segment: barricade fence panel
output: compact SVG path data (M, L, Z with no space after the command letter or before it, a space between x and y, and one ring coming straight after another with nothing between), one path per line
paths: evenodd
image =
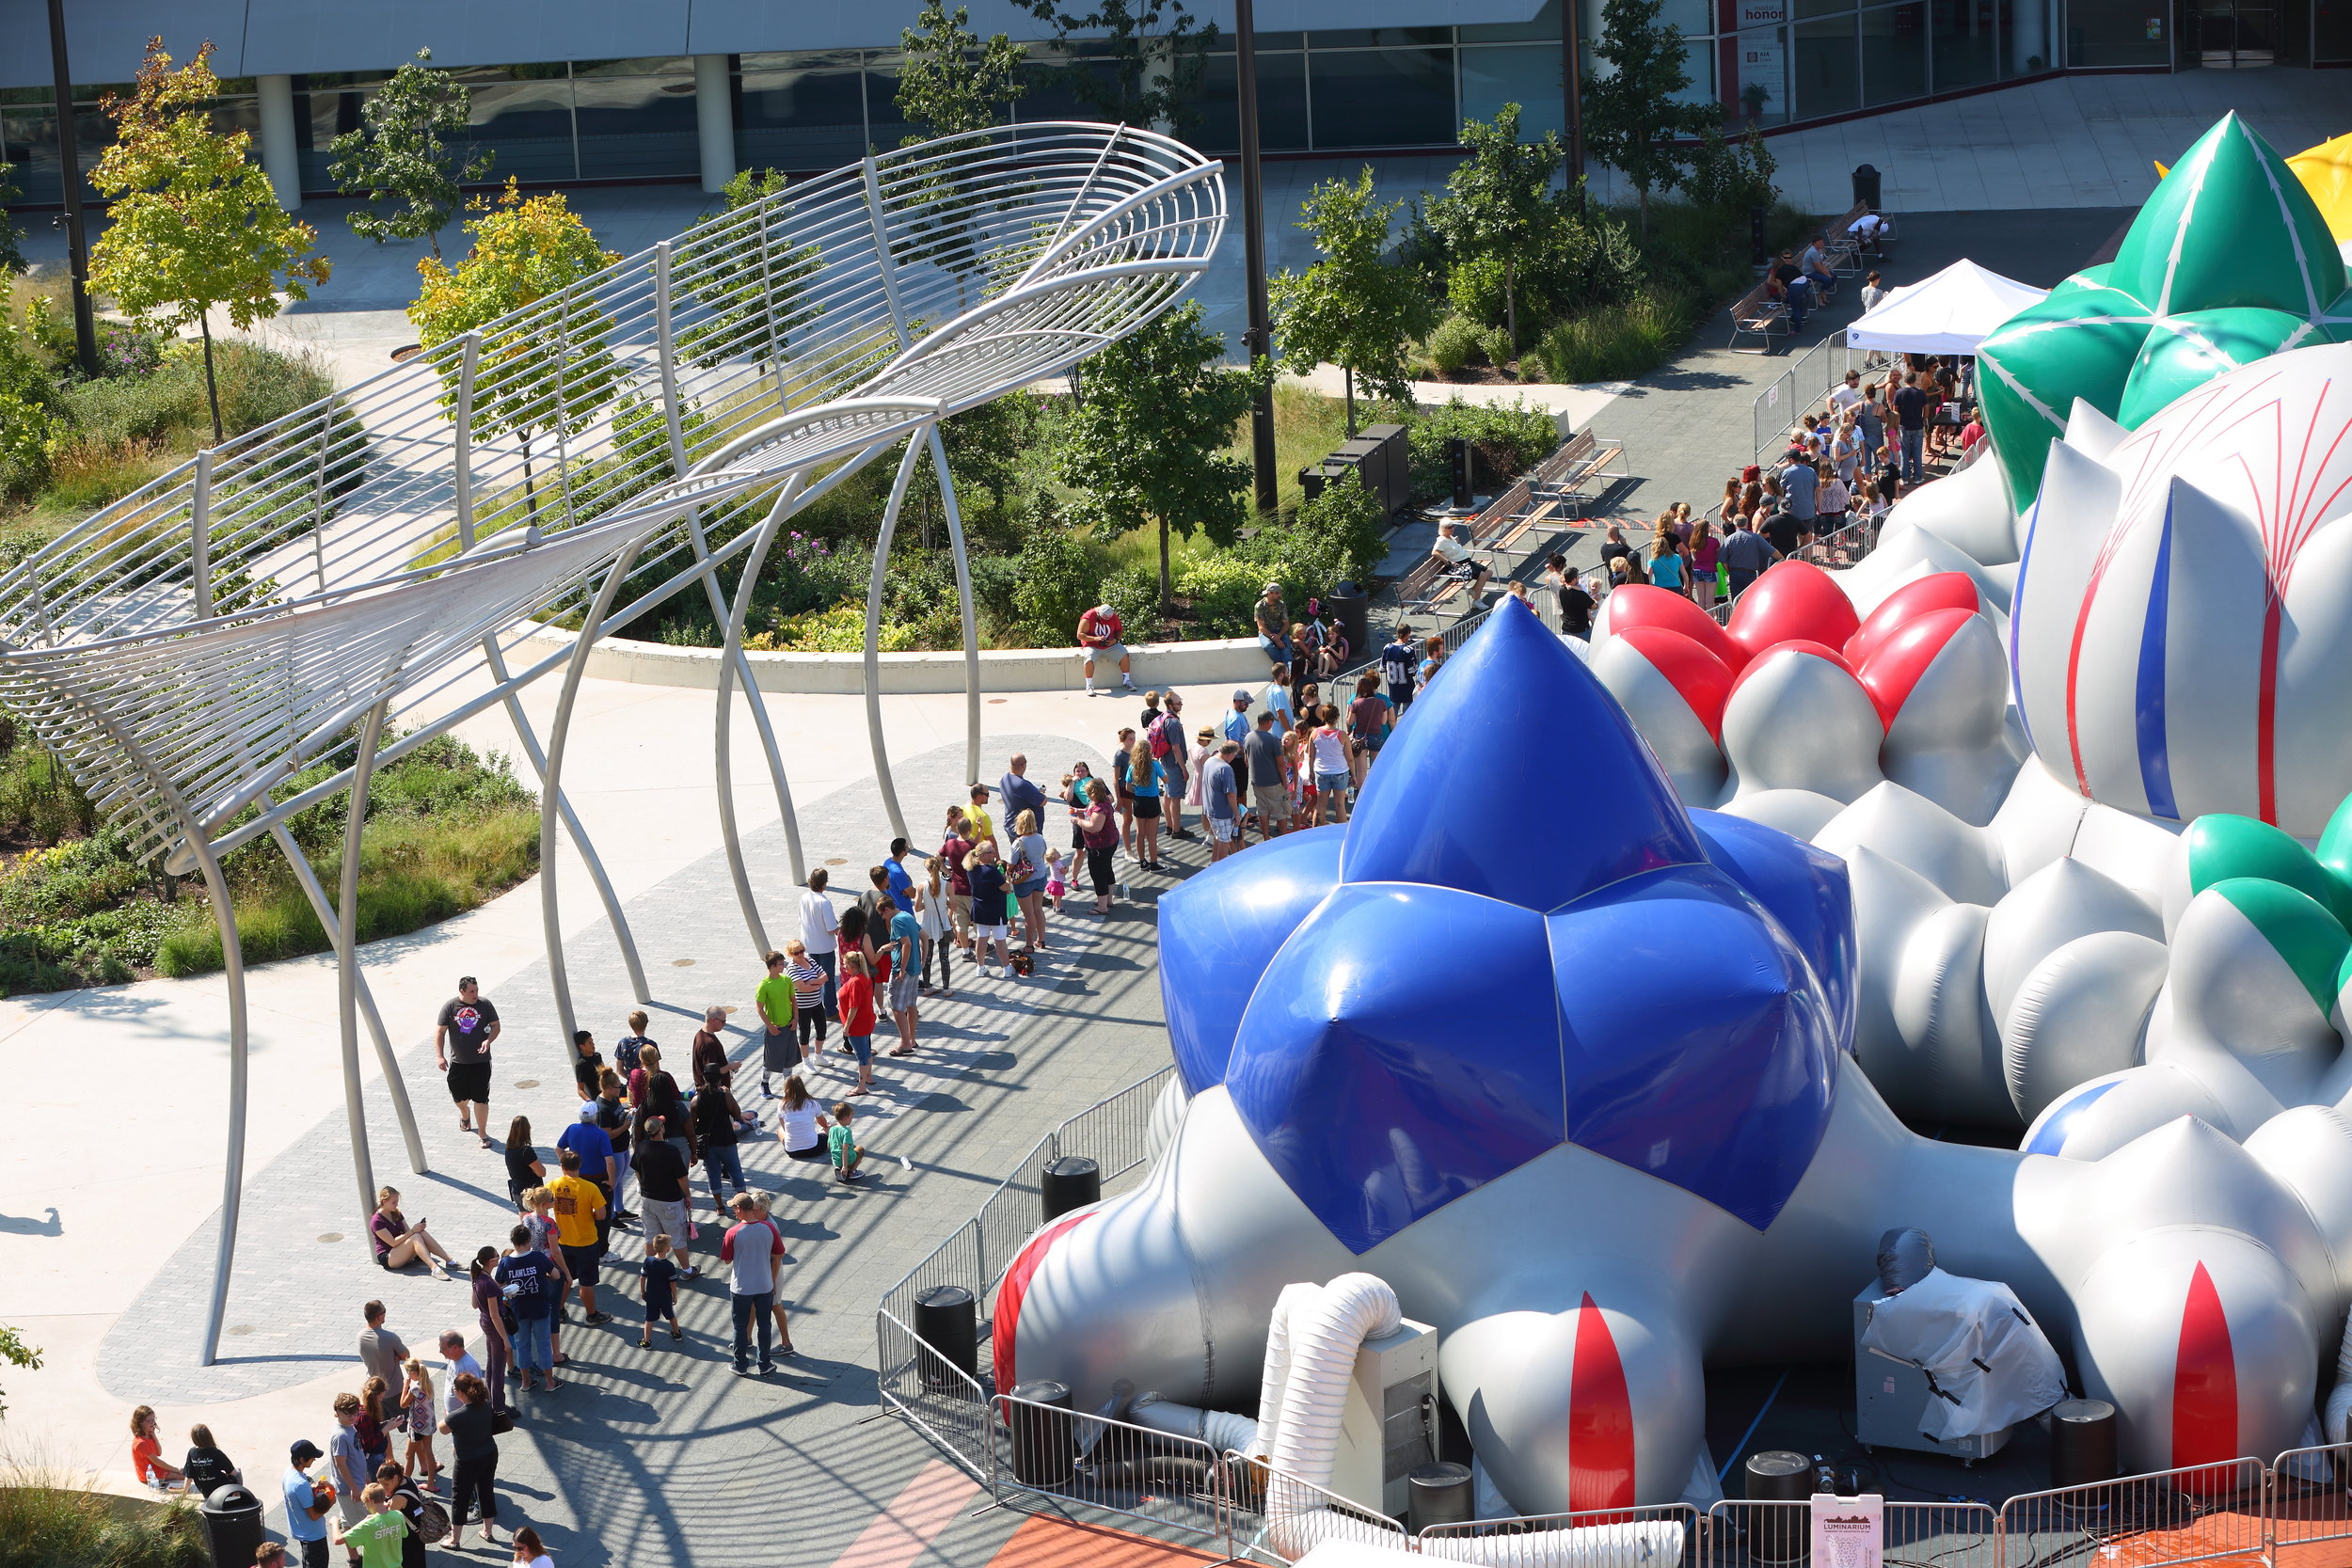
M2096 1552L2096 1568L2161 1568L2165 1565L2226 1560L2270 1563L2270 1471L2258 1460L2247 1458L2013 1497L2004 1504L1999 1517L2004 1568L2030 1568Z
M1089 1413L1050 1406L1003 1394L993 1401L995 1500L1019 1507L1025 1499L1048 1498L1143 1522L1157 1533L1223 1542L1227 1533L1223 1462L1216 1449L1202 1442Z
M1921 1502L1888 1499L1883 1503L1882 1552L1884 1568L2002 1568L1997 1513L1988 1503Z
M2268 1481L2273 1562L2280 1568L2317 1568L2344 1560L2344 1548L2327 1551L2321 1544L2352 1539L2352 1496L2347 1496L2347 1485L2352 1483L2352 1443L2289 1450L2272 1461Z
M1319 1485L1229 1450L1221 1472L1227 1487L1228 1550L1235 1557L1264 1563L1288 1564L1327 1541L1336 1541L1409 1551L1413 1545L1401 1522Z
M1496 1568L1699 1568L1702 1538L1701 1517L1692 1505L1676 1503L1430 1526L1420 1531L1414 1542L1422 1554L1445 1560L1474 1562Z
M878 1386L882 1404L907 1418L957 1464L984 1483L993 1482L993 1448L989 1399L979 1385L925 1343L901 1319L887 1310L877 1313Z

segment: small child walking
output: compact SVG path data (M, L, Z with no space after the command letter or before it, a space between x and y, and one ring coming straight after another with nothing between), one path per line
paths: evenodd
M827 1134L831 1159L836 1169L836 1181L853 1184L860 1180L859 1169L865 1151L855 1141L850 1127L855 1109L843 1100L833 1106L833 1124Z
M1046 859L1047 879L1044 891L1056 913L1061 912L1063 896L1068 890L1066 875L1068 864L1068 859L1059 848L1049 848Z
M676 1266L672 1258L672 1243L668 1233L658 1231L647 1241L642 1280L645 1322L637 1347L649 1349L652 1328L657 1320L666 1320L673 1341L682 1339L683 1336L676 1313L675 1294Z

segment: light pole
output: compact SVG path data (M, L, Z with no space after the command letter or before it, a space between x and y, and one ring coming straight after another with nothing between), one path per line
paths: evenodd
M1254 0L1235 0L1237 91L1248 320L1245 345L1253 362L1271 354L1271 330L1267 293L1254 40ZM1277 511L1277 471L1272 395L1270 384L1258 391L1251 416L1252 455L1257 512L1270 520Z
M1581 104L1581 55L1578 11L1580 0L1560 0L1562 24L1563 74L1565 150L1566 154L1565 175L1569 189L1576 190L1584 173L1584 148L1582 138Z
M72 112L72 86L62 0L48 0L61 182L66 218L78 363L85 375L95 378L99 372L93 309L88 291L88 265L81 196L81 181Z

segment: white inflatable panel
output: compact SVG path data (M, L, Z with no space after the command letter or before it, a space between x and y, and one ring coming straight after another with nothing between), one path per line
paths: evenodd
M1798 838L1812 839L1838 814L1848 808L1839 800L1810 790L1789 788L1755 790L1726 802L1720 808L1729 815L1768 825Z
M2010 611L2013 664L2017 673L2019 704L2031 740L2047 766L2066 769L2072 784L2068 719L2069 683L2078 617L2106 529L2122 497L2122 480L2097 460L2062 443L2052 444L2040 493L2026 521L2025 553Z
M2262 633L2268 594L2263 542L2249 521L2185 479L2174 479L2169 496L2172 561L2169 634L2163 646L2164 727L2174 816L2185 821L2207 812L2250 811L2257 799ZM2122 644L2086 651L2085 705L2121 704L2098 716L2119 731L2132 726L2141 639L2137 634ZM2220 627L2244 628L2240 635L2209 635ZM2320 824L2289 830L2315 833Z
M2011 1102L2028 1123L2067 1092L2097 1077L2133 1068L2139 1060L2143 1031L2166 976L2169 956L2163 943L2138 933L2106 930L2065 942L2033 967L2016 991L2001 1027L2002 1057Z
M1890 515L1935 535L1986 567L2018 560L2016 523L1998 464L1979 461L1945 479L1914 491L1897 502Z
M2100 931L2126 931L2158 942L2163 929L2154 911L2129 890L2079 861L2070 858L2057 861L2017 886L1994 909L1985 936L1983 981L1985 996L1995 1022L2005 1021L2026 974L2060 947L2077 938Z
M1891 990L1891 1011L1904 1047L1915 1062L1911 1077L1932 1084L1932 1096L1914 1113L1997 1127L2013 1117L2003 1076L1997 1037L1984 1000L1981 980L1988 919L1993 911L1980 905L1953 903L1922 920L1907 941Z
M1588 661L1595 674L1625 710L1688 806L1711 805L1724 793L1726 767L1717 742L1674 685L1628 640L1613 637L1594 649Z
M1885 730L1870 697L1846 668L1797 649L1782 647L1750 665L1729 699L1723 722L1723 750L1732 771L1732 798L1763 789L1808 789L1849 803L1882 781L1878 759Z
M2128 438L2129 432L2114 420L2082 399L2075 398L2065 426L2065 444L2103 462Z
M2179 824L2133 816L2095 802L2087 802L2070 851L2073 857L2133 891L2153 910L2165 914L2175 881L2180 885L2182 905L2186 904L2185 860ZM2166 913L2165 924L2168 932L2177 917Z
M2279 819L2299 833L2313 833L2328 821L2352 780L2352 516L2341 516L2320 527L2302 547L2285 589L2277 686L2278 718L2274 742Z
M2051 773L2039 756L2029 756L2021 766L1991 827L2002 849L2009 885L2015 886L2054 862L2072 853L2089 801Z
M1846 857L1854 907L1857 950L1855 1056L1879 1092L1898 1112L1931 1114L1939 1087L1931 1063L1913 1053L1896 1018L1896 992L1912 936L1928 919L1953 903L1923 877L1867 846L1856 846Z
M2017 765L2002 742L2010 683L2003 646L1990 621L1979 614L1959 626L1920 675L1886 733L1881 754L1886 778L1930 799L1973 826L1988 824L2010 784Z
M2220 891L2208 889L2190 902L2174 933L2167 991L2169 1028L2151 1036L2148 1056L2151 1062L2170 1062L2198 1076L2230 1105L2241 1138L2283 1106L2310 1102L2342 1052L2342 1040L2270 939ZM2232 1064L2249 1075L2259 1093L2241 1082Z
M1919 874L1949 898L1991 907L2009 890L2000 847L1989 828L1972 827L1951 812L1897 783L1887 782L1873 788L1810 835L1816 846L1844 857L1864 845Z
M2270 1119L2245 1140L2246 1151L2275 1180L2297 1195L2313 1220L2334 1260L2340 1291L2352 1299L2352 1117L2337 1108L2314 1105L2292 1108Z

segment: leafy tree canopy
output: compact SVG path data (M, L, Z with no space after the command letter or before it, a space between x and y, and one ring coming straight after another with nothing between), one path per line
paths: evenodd
M984 40L968 27L968 9L961 5L950 12L943 0L926 0L916 27L902 30L902 58L894 103L902 119L916 130L902 139L902 146L934 138L983 131L1002 121L1006 108L1028 89L1021 72L1025 52L1000 31Z
M1428 204L1424 220L1456 261L1494 256L1503 262L1507 323L1515 343L1518 340L1518 278L1521 259L1534 254L1556 223L1568 197L1551 183L1565 163L1565 153L1556 131L1533 143L1519 140L1520 105L1506 103L1490 121L1467 120L1461 136L1470 154L1449 174L1446 191Z
M220 87L208 62L214 46L208 41L178 71L158 38L151 40L131 96L108 95L101 106L119 125L90 179L111 203L109 227L90 249L90 289L112 296L124 312L168 332L195 324L203 329L208 392L216 443L223 437L208 312L222 308L240 332L279 312L284 297L300 300L330 275L327 259L311 257L316 231L284 213L265 174L250 158L247 133L215 134L207 112Z
M377 240L427 238L437 258L440 255L437 236L459 206L461 182L480 180L493 165L494 150L468 149L463 159L447 138L464 138L469 124L470 90L450 72L430 69L431 50L420 48L415 60L405 63L364 102L361 127L332 140L330 172L344 194L363 194L368 205L353 211L347 220L354 232ZM381 213L374 204L389 200L399 205Z
M1355 430L1355 382L1359 375L1377 397L1410 401L1406 345L1432 326L1436 308L1422 276L1390 257L1391 227L1406 202L1381 203L1374 198L1374 172L1368 165L1355 182L1336 180L1316 185L1304 204L1300 227L1313 235L1321 258L1303 274L1282 272L1268 283L1285 367L1302 374L1323 361L1341 365L1346 372L1347 429Z
M1602 34L1594 44L1594 56L1613 68L1608 73L1586 73L1581 85L1585 139L1593 153L1623 174L1637 188L1645 234L1650 191L1674 189L1694 152L1687 139L1720 122L1720 110L1711 104L1687 103L1680 97L1692 85L1685 67L1687 49L1679 28L1661 21L1662 0L1604 0Z
M1032 14L1054 26L1057 40L1073 48L1077 56L1064 71L1074 91L1100 118L1119 123L1181 132L1190 129L1199 118L1193 107L1204 71L1206 50L1218 35L1215 24L1200 24L1180 0L1098 0L1091 9L1073 10L1054 0L1018 0Z

